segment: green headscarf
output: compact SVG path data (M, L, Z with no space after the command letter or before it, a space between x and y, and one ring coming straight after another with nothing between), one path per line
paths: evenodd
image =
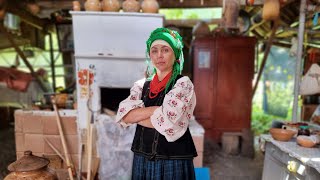
M182 38L178 32L167 28L158 28L151 32L151 33L149 38L146 43L147 47L147 53L146 51L148 69L147 70L147 75L149 80L152 79L156 72L156 69L154 68L151 74L149 73L150 65L151 60L149 55L150 53L151 44L156 40L163 40L167 42L170 45L174 52L176 61L174 62L172 75L167 84L165 90L166 93L171 83L175 81L178 75L182 73L184 61L183 52L183 43Z

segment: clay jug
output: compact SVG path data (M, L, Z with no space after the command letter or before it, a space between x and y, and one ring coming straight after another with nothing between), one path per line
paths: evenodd
M12 172L7 176L3 179L6 180L56 180L57 178L54 174L48 171L47 166L49 164L49 160L48 159L32 155L32 151L24 151L24 156L15 162L11 163L8 167L8 170Z
M84 5L85 6L85 10L88 11L101 11L101 4L99 0L87 0Z
M120 4L118 0L103 0L102 3L102 7L103 11L105 11L118 12L120 9Z
M138 2L135 0L125 0L122 5L123 11L126 12L139 12L140 10L140 6L139 2Z
M279 18L280 12L280 4L278 0L265 0L264 3L262 11L262 18L265 20L275 20Z
M142 12L147 13L158 13L159 7L159 5L157 1L155 0L144 0L141 5L142 11Z

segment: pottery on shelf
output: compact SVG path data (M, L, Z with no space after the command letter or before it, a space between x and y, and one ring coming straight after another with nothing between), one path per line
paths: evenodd
M117 0L102 0L101 3L103 12L104 11L117 12L119 11L121 6L120 5L119 1Z
M99 0L87 0L84 5L86 11L101 11L101 4Z
M159 5L157 1L155 0L144 0L141 5L142 12L145 13L158 13L159 9Z
M81 11L81 6L79 1L73 1L73 11Z
M124 12L139 12L140 10L140 5L138 1L134 0L125 0L122 4L122 8Z

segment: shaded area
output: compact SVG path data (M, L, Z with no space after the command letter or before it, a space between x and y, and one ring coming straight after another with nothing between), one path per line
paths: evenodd
M15 147L14 128L15 127L11 126L9 127L4 129L0 129L0 179L4 179L5 176L9 173L7 169L7 167L8 165L16 160L16 156L15 154L16 152Z
M263 162L264 155L260 151L256 151L255 158L253 159L243 157L239 156L233 156L223 153L219 144L214 143L211 141L205 140L204 148L203 165L205 167L210 167L211 179L236 180L260 180L262 176ZM16 160L15 151L14 126L10 126L9 128L4 129L0 129L0 179L4 179L5 176L9 173L7 169L8 165Z

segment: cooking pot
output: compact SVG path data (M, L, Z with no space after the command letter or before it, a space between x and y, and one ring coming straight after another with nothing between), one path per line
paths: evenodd
M50 171L47 167L48 163L49 165L49 161L48 159L32 155L32 151L25 151L23 157L16 161L12 163L8 166L8 170L12 172L9 175L4 178L4 180L57 180L57 178L54 173L50 172Z

